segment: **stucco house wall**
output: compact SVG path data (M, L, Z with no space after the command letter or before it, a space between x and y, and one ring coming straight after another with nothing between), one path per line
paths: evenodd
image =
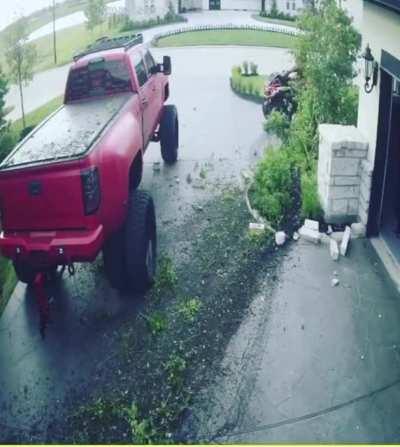
M398 59L400 59L400 15L395 13L388 9L383 8L369 2L364 2L364 7L362 28L362 49L369 43L374 57L380 64L381 57L381 53L383 49L391 54ZM369 148L368 160L373 164L375 157L378 123L379 105L379 79L378 84L370 94L366 94L363 89L363 79L360 75L360 94L358 114L358 127L367 139L369 143Z

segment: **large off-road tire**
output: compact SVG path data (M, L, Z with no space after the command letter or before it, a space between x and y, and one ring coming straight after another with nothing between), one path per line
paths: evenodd
M168 164L172 164L176 162L178 156L179 136L179 125L177 109L174 105L165 105L163 111L160 126L159 132L161 145L161 152L163 160Z
M34 280L36 275L36 271L29 264L22 262L13 262L14 269L18 280L26 284L32 284Z
M146 291L153 284L155 275L156 267L157 240L156 233L156 220L153 200L149 193L139 190L131 193L127 218L125 226L125 252L126 274L127 284L130 290L141 292Z
M127 290L139 292L144 292L151 286L154 281L156 262L156 247L157 243L156 234L156 223L154 206L152 198L146 191L136 190L130 193L128 213L124 226L110 237L103 247L103 259L106 274L112 286L121 291Z

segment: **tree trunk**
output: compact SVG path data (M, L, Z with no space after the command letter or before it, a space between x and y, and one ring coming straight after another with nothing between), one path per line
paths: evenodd
M265 0L261 0L261 11L264 12L265 12Z
M22 115L23 129L27 128L26 127L26 123L24 105L23 90L22 81L21 70L19 66L18 68L18 80L20 96L21 109Z

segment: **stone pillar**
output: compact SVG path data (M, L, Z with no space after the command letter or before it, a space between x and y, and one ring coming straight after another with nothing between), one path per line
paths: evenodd
M361 201L361 188L367 189L369 175L364 173L363 162L366 162L368 151L368 143L355 126L321 124L319 128L319 136L318 191L326 222L331 223L349 223L359 221L360 204L363 203L363 212L367 201Z

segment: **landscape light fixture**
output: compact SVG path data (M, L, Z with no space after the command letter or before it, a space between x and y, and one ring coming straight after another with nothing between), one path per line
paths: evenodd
M369 44L368 43L362 57L365 63L365 80L364 89L366 93L370 93L377 84L378 76L378 71L379 67L372 54Z

